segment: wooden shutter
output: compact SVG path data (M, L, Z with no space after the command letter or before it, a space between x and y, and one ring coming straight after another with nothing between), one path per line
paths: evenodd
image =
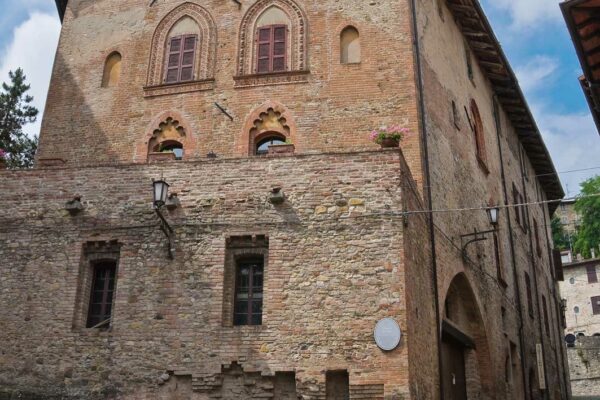
M181 51L182 47L182 36L170 38L167 61L165 79L165 83L171 83L178 82L179 78L180 60Z
M257 38L257 73L281 72L287 69L287 25L272 25L270 26L262 27L258 29Z
M554 271L555 277L557 281L564 281L564 275L563 270L561 253L559 249L553 249L552 251L554 266Z
M591 297L592 308L594 316L595 315L599 315L600 313L600 296L594 296L596 297Z
M272 67L272 72L280 72L286 70L287 36L287 26L283 25L277 25L273 27Z
M271 40L272 36L272 26L267 27L259 28L258 35L258 42L257 65L257 73L266 73L270 72L271 65L271 48L272 44Z
M595 265L591 265L586 267L588 280L588 283L597 283L598 281L597 272L596 274L596 269Z
M169 45L166 70L165 81L167 83L173 83L189 81L193 80L194 76L195 53L197 45L197 35L184 35L171 38Z

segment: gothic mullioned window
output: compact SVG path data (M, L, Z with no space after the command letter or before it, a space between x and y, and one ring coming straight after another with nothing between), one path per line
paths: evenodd
M303 11L294 0L258 0L247 12L243 18L240 28L240 38L237 77L258 74L263 74L290 71L306 71L306 52L307 48L306 31L306 17Z
M177 93L177 88L163 89L159 86L169 84L187 84L185 91L190 91L189 85L193 85L198 90L211 89L214 78L216 55L216 44L217 36L215 23L208 11L199 5L187 2L177 7L164 16L156 28L152 40L147 84L145 88L146 96L153 96L166 94Z

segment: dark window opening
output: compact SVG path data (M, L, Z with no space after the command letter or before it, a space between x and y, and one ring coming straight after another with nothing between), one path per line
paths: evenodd
M234 311L234 325L262 325L263 294L264 260L254 260L243 260L238 262L236 268L236 275Z
M295 372L276 372L274 382L274 399L281 400L297 400L298 398L296 388L296 381Z
M591 297L592 308L594 316L595 315L600 315L600 296L594 296L596 297Z
M540 243L539 230L536 219L534 217L533 219L534 233L536 246L536 250L538 257L541 257L542 255L542 248Z
M464 45L465 49L465 56L467 71L467 75L470 80L473 81L474 77L472 61L472 56L470 48L468 42L465 41Z
M547 337L548 336L550 336L550 324L547 303L545 296L542 296L542 301L544 317L544 323Z
M195 55L197 40L197 35L181 35L170 39L167 55L165 79L165 83L173 83L193 81Z
M276 136L269 136L259 141L256 146L256 155L263 155L268 154L270 146L275 145L279 145L286 144L286 139L282 136L278 135Z
M532 294L531 285L529 274L525 271L525 277L526 291L528 306L528 311L531 318L534 318L534 311Z
M478 107L475 100L471 100L471 112L473 119L473 127L475 139L477 160L484 170L488 173L487 164L487 157L485 143L484 127Z
M112 315L113 298L115 283L116 263L112 261L104 261L93 266L93 280L91 290L90 301L88 311L88 317L86 327L91 328L103 323L102 328L108 328L110 324L109 321Z
M596 267L593 265L586 267L587 275L588 279L588 283L596 283L598 282L598 278L596 270Z
M257 36L257 73L283 72L287 70L287 31L288 29L286 25L271 25L258 28Z
M326 376L326 400L349 400L349 373L345 370L340 371L327 371Z
M163 142L159 144L155 150L158 152L170 152L174 153L176 159L179 160L183 159L184 151L183 146L181 143L172 141L166 141L168 142Z

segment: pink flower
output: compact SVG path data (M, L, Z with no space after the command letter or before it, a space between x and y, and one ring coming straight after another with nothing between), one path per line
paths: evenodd
M5 158L7 153L2 149L0 149L0 158Z

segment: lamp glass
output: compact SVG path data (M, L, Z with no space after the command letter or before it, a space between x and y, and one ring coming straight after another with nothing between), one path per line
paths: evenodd
M490 224L494 225L494 226L498 224L499 208L495 207L491 207L493 208L488 208L487 211L490 223Z
M153 181L154 195L154 204L159 207L165 204L167 199L169 185L165 181L161 179L162 180Z

